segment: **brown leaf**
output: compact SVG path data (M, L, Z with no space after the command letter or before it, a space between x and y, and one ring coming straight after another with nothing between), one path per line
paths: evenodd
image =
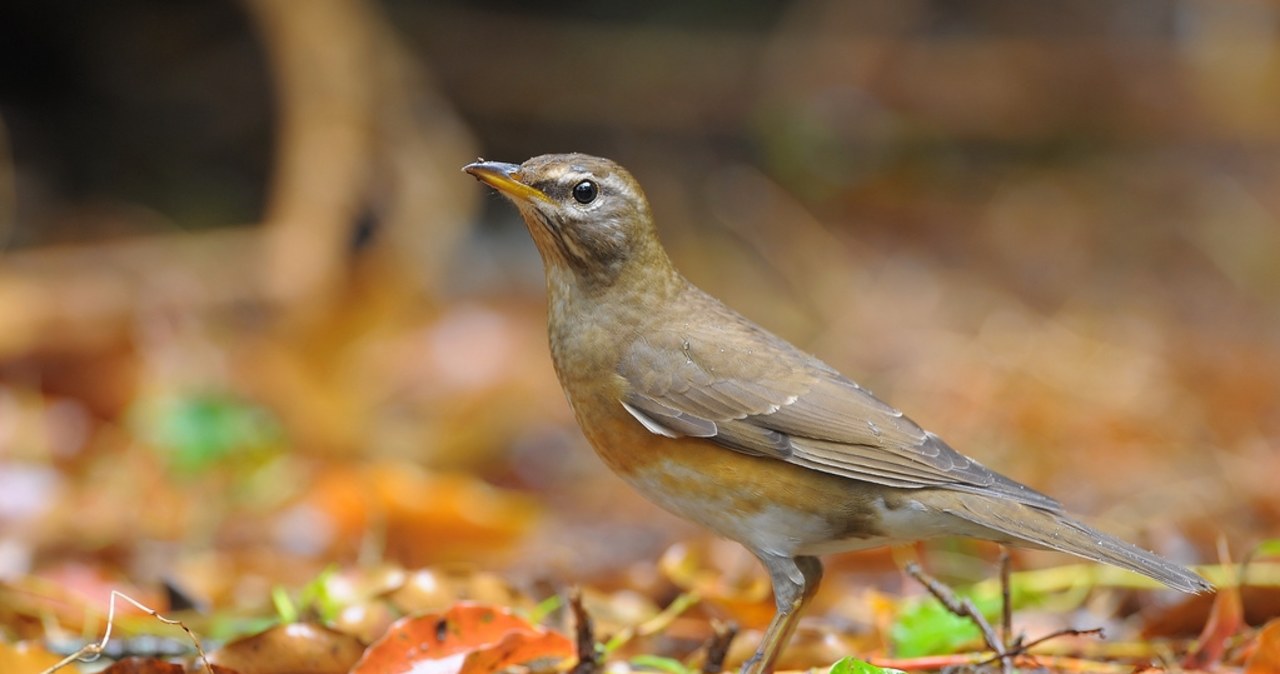
M210 661L216 665L236 670L241 674L287 674L301 672L312 674L345 674L360 657L365 647L354 637L313 624L295 623L273 627L260 633L231 642L209 655Z
M182 665L155 658L133 657L126 657L112 664L104 670L102 674L184 674L186 670Z

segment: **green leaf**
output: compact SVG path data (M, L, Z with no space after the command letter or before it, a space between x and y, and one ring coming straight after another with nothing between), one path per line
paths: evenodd
M281 623L280 618L276 616L248 616L218 612L209 616L208 622L200 629L200 636L211 641L225 643L241 637L257 634Z
M560 595L551 595L538 603L532 610L527 617L528 621L533 624L538 624L550 614L562 606L563 601Z
M864 661L859 660L853 657L846 657L833 664L829 670L828 674L905 674L902 670L880 667Z
M675 659L652 655L640 655L630 659L630 664L634 667L663 672L667 674L692 674L692 671L681 662Z
M273 448L280 443L283 433L276 421L264 408L222 392L209 392L181 395L159 396L138 401L130 412L131 421L138 433L167 458L179 473L192 475L229 459Z
M954 615L932 596L924 596L904 602L890 631L895 654L901 657L914 657L956 652L975 643L982 644L981 632L971 619ZM995 586L981 584L957 593L960 599L968 598L989 622L996 622L1002 608L1002 600ZM1045 598L1037 593L1024 591L1015 583L1011 589L1011 601L1013 608L1040 603Z
M1280 557L1280 539L1270 539L1261 542L1254 548L1254 556L1257 558L1263 558Z
M953 652L981 637L980 632L971 620L954 615L930 596L926 601L911 602L900 612L889 633L897 656L906 658Z
M337 596L331 591L332 585L337 576L338 569L337 565L330 565L304 586L299 593L297 604L299 612L306 611L313 612L322 622L329 623L336 621L345 604L343 597Z
M297 607L289 597L287 591L281 586L277 585L272 588L271 597L273 603L276 611L284 624L291 624L297 622L299 617L299 612Z

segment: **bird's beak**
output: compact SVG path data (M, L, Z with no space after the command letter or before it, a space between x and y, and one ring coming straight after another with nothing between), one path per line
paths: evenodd
M530 201L540 200L549 203L553 203L550 197L541 191L518 180L515 176L520 170L520 165L488 161L477 161L463 167L463 171L494 188L505 195L515 200Z

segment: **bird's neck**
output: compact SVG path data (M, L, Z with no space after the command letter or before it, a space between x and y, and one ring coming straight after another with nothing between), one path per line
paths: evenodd
M619 347L644 332L662 308L687 291L689 284L674 268L663 252L661 260L650 259L644 264L628 265L607 283L581 275L566 266L548 264L546 268L548 311L548 335L554 361L563 378L565 364L572 358L576 369L594 372L615 367Z
M548 300L551 310L550 320L588 320L594 315L625 322L649 313L683 293L689 284L674 268L663 252L660 259L647 259L643 264L629 263L607 273L587 274L563 264L546 264L546 284Z

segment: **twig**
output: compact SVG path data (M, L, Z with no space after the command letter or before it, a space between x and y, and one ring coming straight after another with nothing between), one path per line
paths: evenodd
M77 660L84 662L92 662L99 658L109 642L114 623L117 599L123 599L161 622L181 628L191 640L207 674L215 673L202 646L192 631L180 620L166 618L153 609L144 605L131 597L117 590L111 590L106 627L102 638L99 642L87 644L54 665L44 670L41 674L52 674Z
M706 657L701 669L702 674L722 674L724 667L724 662L731 644L738 633L738 627L734 622L723 623L719 621L713 621L712 625L714 632L713 636L708 640L706 648L707 652Z
M1055 631L1025 643L1019 638L1012 642L1006 641L1012 632L1011 603L1008 556L1006 551L1000 559L1000 573L1002 585L1002 640L970 599L957 597L952 590L921 570L918 564L911 562L905 567L906 573L918 581L953 614L972 620L982 633L987 646L994 652L993 656L974 662L974 666L981 666L1000 661L1004 672L1008 674L1013 673L1016 657L1027 654L1030 649L1051 640L1066 636L1103 636L1103 628L1082 629L1068 628Z
M574 616L575 624L577 663L569 670L569 674L597 674L601 668L600 655L597 649L592 621L582 601L582 596L580 588L575 588L570 591L568 598L569 606Z
M1013 636L1012 627L1012 612L1010 566L1010 555L1007 547L1000 546L999 569L1002 605L1001 642L1006 645L1012 643Z
M1019 643L1008 651L1007 655L1013 656L1027 654L1034 647L1054 639L1066 636L1096 636L1100 638L1105 637L1103 628L1078 629L1072 628L1064 628L1050 633L1025 643ZM996 656L983 661L978 664L988 664L995 661L1000 656Z
M1007 652L1006 647L989 622L969 599L957 597L952 590L924 572L916 562L909 562L905 568L906 573L919 582L952 613L960 617L967 617L979 628L988 647L996 654L995 658L1001 661L1004 674L1013 674L1013 656Z
M907 671L919 671L942 670L959 667L975 667L985 662L970 655L957 654L942 656L927 656L911 658L877 658L870 661L878 667L899 669ZM1065 656L1038 656L1036 660L1039 667L1052 671L1071 672L1091 672L1101 674L1134 674L1134 665Z

